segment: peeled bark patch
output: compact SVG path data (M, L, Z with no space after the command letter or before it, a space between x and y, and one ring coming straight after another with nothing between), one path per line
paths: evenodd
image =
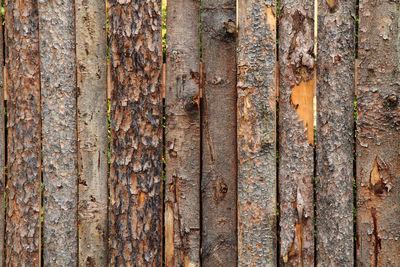
M40 138L41 134L40 125L40 92L39 69L38 10L37 1L15 1L5 0L6 15L5 20L6 30L5 39L7 48L6 52L7 86L9 97L7 109L8 115L8 160L7 205L6 223L7 227L6 238L6 265L18 264L28 266L40 266L40 219L41 201L40 170L41 164L40 155L41 149Z
M77 156L76 91L75 44L75 28L74 5L75 1L71 0L61 1L51 1L39 0L39 7L41 75L42 126L43 172L43 199L44 225L43 229L44 245L44 264L48 266L72 266L78 264L77 215Z
M118 0L110 0L109 4L110 20L110 55L112 88L111 111L111 140L110 201L110 265L161 266L162 240L161 232L162 210L161 184L162 180L162 107L160 94L161 86L162 55L161 42L161 0L128 1Z
M314 158L313 140L314 130L314 114L313 109L315 64L314 57L314 0L302 0L292 1L284 0L279 2L280 9L279 18L279 158L279 199L280 217L279 221L280 229L280 259L283 266L314 266L314 199L313 192Z
M108 238L107 234L108 210L108 200L107 173L108 169L107 154L108 145L107 132L106 67L106 9L104 0L75 0L76 26L77 86L80 90L77 97L78 125L78 150L79 210L78 226L79 232L79 266L107 266L107 252Z
M316 192L317 266L349 266L354 264L353 211L353 157L354 135L354 69L355 53L354 49L355 29L354 15L355 11L355 1L337 0L335 1L323 1L319 3L318 14L318 47L317 70L317 107L316 158L317 170Z
M275 102L276 90L275 86L276 36L275 1L255 1L239 1L239 29L237 55L237 119L238 159L238 266L275 266L277 262L276 211L276 143L275 137L276 123L276 106Z
M357 265L364 266L396 266L400 261L400 190L400 107L399 103L400 93L400 43L399 39L400 5L399 1L369 1L361 0L360 4L359 37L359 65L357 71L358 82L357 115L357 213Z
M202 92L203 96L202 109L202 182L201 186L202 198L202 266L217 266L221 265L232 266L237 265L237 211L236 207L237 197L237 161L236 138L236 55L235 51L236 31L236 0L202 0L202 20L203 84Z
M199 26L200 22L200 1L168 0L167 30L166 73L166 90L165 94L166 110L166 161L165 236L166 266L200 266L200 260L200 120L199 78L200 48Z

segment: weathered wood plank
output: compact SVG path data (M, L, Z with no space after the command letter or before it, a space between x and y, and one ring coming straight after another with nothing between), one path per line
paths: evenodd
M161 0L127 1L109 0L110 20L110 53L112 84L111 117L111 163L110 184L111 188L110 211L111 215L110 228L110 265L141 266L160 266L162 259L162 238L161 233L162 207L162 104L160 95L161 85L162 56L161 25Z
M357 266L394 266L399 264L400 260L400 154L400 81L400 33L399 29L400 17L400 2L387 0L381 1L372 1L360 0L359 13L359 65L358 69L357 128L357 244Z
M238 256L239 266L277 266L277 246L276 185L277 181L276 174L276 137L275 133L276 127L276 86L275 82L276 74L276 32L275 1L245 0L240 0L238 8L239 14L238 18L239 24L238 57L238 80L237 84L238 100L237 107L238 165L238 229L239 233Z
M317 166L316 197L317 259L317 266L349 266L354 264L353 217L353 155L354 133L354 107L353 103L355 90L354 80L355 46L355 1L336 0L334 1L319 1L318 14L318 46L317 69L317 127L316 162Z
M236 29L236 0L202 0L202 39L203 73L204 78L202 87L202 179L201 185L202 201L202 266L235 266L237 262L237 172L236 129L236 55L235 51Z
M79 191L78 215L79 255L79 266L107 266L107 248L108 238L107 234L108 214L108 185L107 174L108 169L107 154L108 149L107 130L107 89L106 66L107 62L106 53L106 9L104 0L75 0L76 32L77 88L78 88L77 105L78 118L77 122L78 130L78 169Z
M40 50L41 66L40 70L41 80L41 91L43 171L43 205L44 221L43 225L44 261L45 266L73 266L78 264L77 219L77 159L76 88L74 6L75 0L57 1L39 1Z
M165 228L165 258L166 266L200 266L200 113L199 82L200 44L199 28L200 20L200 1L168 0L167 27L166 76L165 98L166 108L166 165Z
M6 13L5 18L6 32L5 36L6 48L7 88L9 92L8 111L8 161L7 204L6 223L7 227L6 238L6 265L12 265L16 263L27 266L40 266L40 218L41 202L40 171L41 165L40 152L41 148L40 139L41 134L40 123L40 97L38 15L37 1L23 1L5 0Z
M314 59L314 0L280 0L279 5L280 10L279 17L279 69L280 73L279 80L279 165L280 249L280 254L282 266L314 266L314 210L313 181L314 171L313 130L314 118L313 109L315 64Z

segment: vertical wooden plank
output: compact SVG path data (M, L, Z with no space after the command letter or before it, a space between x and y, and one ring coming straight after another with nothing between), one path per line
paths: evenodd
M316 158L317 162L316 203L317 251L317 266L352 266L354 261L353 222L353 154L354 132L354 69L355 55L354 51L355 45L355 1L340 0L332 1L319 1L318 16L318 47L317 70L317 133Z
M74 266L78 264L77 219L77 164L76 83L75 52L74 0L58 1L49 1L39 0L40 51L41 61L41 87L42 121L43 185L43 202L44 222L43 226L44 262L45 266Z
M37 3L33 1L16 2L12 1L6 1L6 20L7 24L6 41L8 48L6 57L7 61L9 88L11 97L9 102L8 111L9 126L8 135L8 184L7 197L8 203L7 224L8 228L6 240L7 265L16 262L32 266L38 266L40 261L40 134L40 102L38 36Z
M166 189L165 206L165 257L166 266L200 266L200 122L199 73L200 51L199 41L200 7L200 1L168 0L167 29L166 74L166 90L165 94L166 112Z
M357 241L357 266L397 266L400 261L400 159L400 81L400 33L399 29L400 17L400 2L387 0L381 1L372 1L360 0L359 13L359 52L357 114Z
M0 93L0 266L4 266L4 262L5 228L5 219L6 221L5 212L5 200L4 196L5 188L5 156L6 152L5 131L5 118L4 93ZM6 86L4 76L4 54L3 47L4 43L3 36L3 23L1 23L0 28L0 92L5 92ZM3 22L3 19L0 19L0 22Z
M239 31L238 54L238 81L237 85L238 99L237 108L238 124L237 128L238 142L238 210L239 266L277 266L277 250L276 182L276 109L276 86L275 82L276 74L276 32L275 1L245 0L240 0L238 8Z
M280 256L284 266L314 266L314 199L313 184L314 168L313 133L314 118L313 109L315 64L314 59L314 0L280 0L279 5L280 10L279 17L279 67L280 75L279 84L280 88L279 109L279 164L280 250Z
M40 171L41 165L40 152L41 148L40 139L41 134L40 121L40 101L38 19L38 10L37 1L26 1L5 0L6 14L5 18L6 32L5 36L6 48L7 88L9 92L8 110L8 166L6 236L6 265L12 265L16 264L28 266L40 266L40 218L41 202Z
M202 180L201 184L202 200L202 257L202 266L217 266L222 264L226 266L235 266L237 262L237 178L236 125L236 56L235 52L236 28L236 0L202 0L202 38L204 82L202 94L203 98L202 115Z
M107 176L108 167L107 156L108 145L107 134L107 89L106 66L107 62L106 55L106 9L104 0L75 0L76 26L76 38L77 82L78 94L77 99L78 123L78 162L79 200L78 211L79 221L78 225L79 245L79 266L107 266L107 245L108 241L107 230L108 217L107 212L108 199Z
M162 55L161 24L161 0L128 1L112 0L109 2L110 14L110 51L112 86L111 115L111 188L110 211L111 215L110 236L110 249L111 265L161 266L162 253L161 221L162 217L162 105L160 94L161 86Z

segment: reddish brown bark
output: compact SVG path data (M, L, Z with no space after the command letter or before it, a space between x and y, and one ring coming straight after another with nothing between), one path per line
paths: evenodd
M359 12L360 16L359 25L359 64L358 68L357 127L357 241L357 266L397 266L400 261L400 157L400 87L399 83L400 63L400 34L399 30L400 16L400 3L396 1L371 1L361 0Z
M162 107L160 94L161 86L162 53L161 44L161 0L130 1L126 0L110 0L109 4L110 12L110 52L112 87L111 114L111 163L110 184L111 188L110 209L110 264L120 266L161 266L162 240L161 234L162 208L161 186L162 180Z
M317 170L316 192L317 266L352 266L354 262L353 213L353 156L354 134L354 67L355 55L354 51L355 27L355 2L345 0L319 1L318 16L318 46L317 69L317 129L316 136L317 140L316 150Z
M315 65L314 60L314 0L283 0L279 2L280 11L279 16L279 63L280 79L279 86L280 90L279 99L279 166L280 254L282 266L314 266L314 215L313 178L314 174L313 127L314 122L313 106Z
M167 266L200 266L200 126L199 69L200 55L199 43L200 1L168 0L167 28L166 87L165 97L166 105L166 174L165 225L165 261Z
M220 265L233 266L237 265L237 211L236 207L237 191L237 172L236 131L236 59L235 47L236 33L236 0L202 0L202 23L203 81L202 94L203 98L202 107L202 180L201 184L202 200L202 266L216 266Z
M38 27L38 10L37 1L26 1L5 0L6 14L5 18L6 32L5 38L7 50L6 49L7 86L9 97L7 109L8 114L8 161L7 206L6 223L7 227L6 238L6 265L12 266L17 263L22 266L40 266L40 221L41 199L40 174L41 163L40 156L41 148L40 139L41 135L40 120L39 44Z
M276 185L277 181L276 172L276 103L275 99L276 95L275 75L276 65L276 32L275 1L240 0L238 8L239 13L238 20L239 30L237 56L237 92L238 96L237 109L238 169L238 266L277 266L276 206Z

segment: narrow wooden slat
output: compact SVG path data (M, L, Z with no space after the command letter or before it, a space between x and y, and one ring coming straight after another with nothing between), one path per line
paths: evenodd
M276 185L277 181L276 172L276 100L276 72L276 30L275 1L247 0L239 0L239 13L238 17L239 23L238 58L238 80L237 84L238 96L237 110L238 122L237 128L238 142L238 235L239 266L277 266L277 246Z
M357 114L357 201L357 266L397 266L400 261L400 154L400 73L400 2L387 0L379 1L372 1L360 0L359 13L359 51Z
M314 215L313 182L314 170L313 133L314 115L313 110L315 65L314 60L314 0L280 0L279 5L280 10L279 17L279 62L280 66L279 131L279 166L280 250L281 261L288 266L314 266Z
M44 224L43 228L44 256L44 265L49 266L74 266L78 264L77 219L77 124L76 100L77 94L76 88L74 6L75 0L57 1L45 1L39 0L39 9L41 77L42 127L43 179L43 200Z
M317 176L316 187L317 266L352 266L354 261L353 216L353 155L354 133L354 108L353 104L355 89L354 83L355 43L355 1L336 0L334 1L319 1L318 16L318 46L317 69L317 129L316 136L317 140L316 151Z
M106 9L104 0L75 0L76 32L77 88L79 88L77 99L78 123L78 161L79 199L78 210L79 221L78 225L79 245L79 266L107 266L107 245L108 241L107 230L108 219L107 214L108 195L107 176L108 167L107 156L108 151L107 128L107 89L106 66L107 62L106 55Z
M236 122L236 55L235 51L236 21L236 0L202 0L202 36L203 62L202 117L202 180L201 184L202 200L202 229L201 244L202 254L202 266L235 266L237 262L237 181Z
M125 1L110 0L109 4L110 18L110 53L112 84L111 117L111 158L110 189L111 193L110 206L110 266L160 266L162 261L162 177L162 104L160 92L161 88L162 55L161 24L161 0Z
M23 0L25 1L5 0L6 13L5 18L6 32L5 36L6 48L7 88L9 92L9 97L7 109L8 121L8 155L7 207L6 222L7 227L6 238L6 265L12 266L17 263L22 266L40 266L40 244L41 240L40 225L41 197L40 172L41 164L40 153L41 149L40 106L39 56L38 13L37 1Z
M4 266L4 259L5 231L5 200L4 196L5 188L5 168L5 154L6 150L5 133L5 124L4 101L4 94L0 94L0 266ZM3 44L3 24L1 23L0 28L0 84L1 92L5 92L6 88L4 78L4 67ZM0 22L4 21L1 18Z
M200 109L199 86L200 40L199 32L200 16L200 1L168 0L167 30L166 73L165 101L166 105L166 159L165 234L165 258L166 266L200 266Z

